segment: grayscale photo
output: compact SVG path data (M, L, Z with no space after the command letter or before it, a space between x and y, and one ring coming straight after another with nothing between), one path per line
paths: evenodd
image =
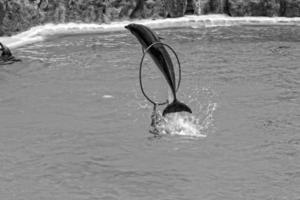
M0 200L300 200L300 0L0 0Z

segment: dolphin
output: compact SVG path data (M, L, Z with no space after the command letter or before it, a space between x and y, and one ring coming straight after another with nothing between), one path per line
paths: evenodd
M176 93L176 82L174 68L172 61L169 54L165 48L163 44L156 44L150 48L148 52L154 61L154 62L158 67L163 74L169 85L171 89L173 96L173 102L166 107L163 112L163 116L169 113L180 112L184 111L192 113L191 109L186 105L177 100ZM132 23L124 27L127 29L136 37L141 44L144 50L152 44L160 41L160 37L149 28L145 26L140 24L136 24Z
M0 50L2 51L1 57L5 57L3 58L7 59L9 58L12 57L12 54L10 50L10 49L0 42L0 48L1 46Z
M2 53L0 57L0 65L11 64L15 62L20 62L21 60L22 59L18 59L13 56L10 50L10 49L0 42L0 51L2 51Z

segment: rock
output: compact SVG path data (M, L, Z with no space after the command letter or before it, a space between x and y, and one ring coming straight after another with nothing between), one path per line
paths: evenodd
M135 7L135 3L134 5L133 1L127 0L122 0L119 5L121 9L119 15L120 18L122 19L126 18L125 19L129 17L130 13L132 13L132 12Z
M193 9L193 13L197 15L201 15L202 13L201 4L201 0L191 0L191 4Z
M4 35L3 25L3 21L5 16L5 9L4 5L2 1L0 1L0 36Z
M32 26L34 26L40 23L40 20L39 13L35 5L32 1L18 0L11 1L5 0L3 2L5 5L5 10L2 22L2 28L5 32L9 33L10 32L18 32L18 31L27 29Z
M189 0L188 3L188 7L190 4L193 9L193 13L197 15L203 14L216 13L223 13L227 4L227 0Z
M277 0L251 0L247 1L241 0L228 0L228 12L229 12L231 16L279 16L280 4Z
M44 10L47 8L48 4L48 0L40 0L40 2L38 4L39 9Z
M80 22L95 23L109 23L112 21L131 18L150 18L154 19L164 17L180 17L187 13L190 14L196 14L223 13L234 16L273 16L300 17L300 0L50 0L0 0L0 35L7 35L21 31L40 24L51 23Z
M201 1L200 2L201 14L204 14L213 13L212 10L214 9L213 4L216 2L212 0L203 0Z
M144 13L145 11L145 16L146 18L150 18L154 19L162 17L164 14L163 4L161 0L149 0L145 2Z
M130 15L131 20L133 18L145 18L144 6L145 2L144 0L136 0L136 5L134 9Z
M300 17L300 0L280 0L280 16L293 17Z
M87 23L88 23L92 22L96 20L95 7L91 5L89 5L86 10L85 13L85 15L83 21Z
M155 4L154 2L153 7L148 8L152 11L151 17L154 18L160 18L165 16L165 12L166 12L164 4L164 0L155 0Z
M186 10L187 4L187 0L164 0L165 7L166 11L166 16L173 18L176 17L180 17L184 16Z
M274 16L278 16L279 14L280 5L278 1L276 0L261 0L257 2L250 2L249 4L249 8L250 12L249 12L251 16L268 16L270 17Z
M65 22L66 14L66 10L64 2L58 2L58 4L56 8L55 9L55 14L54 18L55 16L54 22L58 22L63 23Z
M229 0L228 3L228 9L231 16L244 16L246 12L246 3L242 0Z
M0 28L2 26L6 11L6 9L4 4L1 0L0 3Z

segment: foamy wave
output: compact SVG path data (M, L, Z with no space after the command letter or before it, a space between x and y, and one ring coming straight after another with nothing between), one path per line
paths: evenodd
M192 16L193 15L180 18L167 19L147 20L113 22L110 24L90 24L78 23L56 24L48 24L31 28L29 30L10 37L0 37L0 41L4 43L11 48L15 48L49 39L54 36L67 35L85 34L100 33L110 32L125 31L124 26L130 23L140 23L149 26L154 29L159 28L186 27L192 27L196 28L201 27L224 26L241 25L257 25L255 24L264 25L300 25L300 17L293 18L277 17L230 17L223 15L214 15Z

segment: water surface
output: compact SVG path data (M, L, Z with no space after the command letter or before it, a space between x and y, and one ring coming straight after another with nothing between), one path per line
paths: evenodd
M86 199L126 199L130 200L177 199L187 200L196 199L278 199L299 200L300 192L300 26L240 26L158 30L161 37L177 51L182 64L183 74L179 98L190 106L199 120L207 121L201 133L208 135L204 138L165 135L156 139L148 132L150 122L151 106L142 96L138 83L138 66L141 56L141 48L135 38L128 32L117 32L108 34L86 35L63 37L34 44L14 50L15 55L22 58L24 62L0 67L0 198L8 200L28 199L32 200L47 199L81 200ZM148 70L145 75L149 90L158 91L158 95L164 95L166 90L159 90L162 82L155 72Z

